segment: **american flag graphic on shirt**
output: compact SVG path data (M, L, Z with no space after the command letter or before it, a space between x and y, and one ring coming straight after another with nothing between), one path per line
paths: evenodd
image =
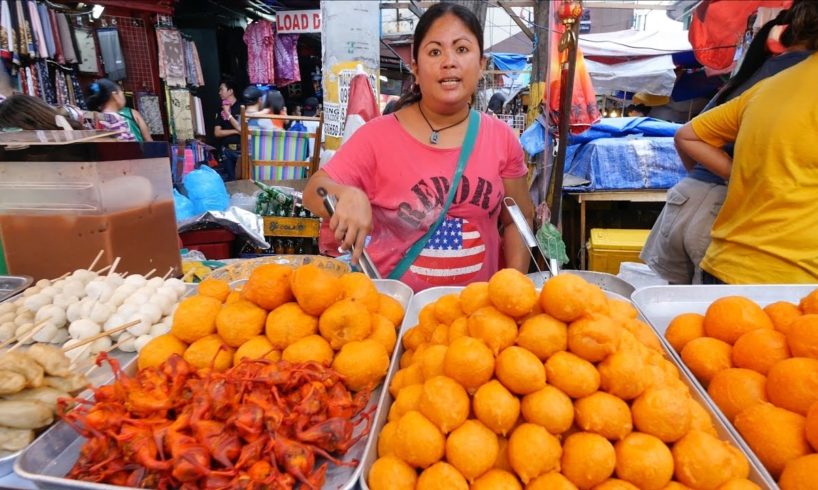
M485 243L477 228L466 219L447 217L427 243L411 267L410 271L429 284L439 285L465 282L472 278L482 269L485 256Z

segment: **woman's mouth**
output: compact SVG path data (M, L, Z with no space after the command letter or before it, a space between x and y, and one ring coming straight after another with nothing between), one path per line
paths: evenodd
M447 77L449 78L445 78L441 79L439 83L441 84L444 89L450 89L455 88L460 85L461 79L452 77Z

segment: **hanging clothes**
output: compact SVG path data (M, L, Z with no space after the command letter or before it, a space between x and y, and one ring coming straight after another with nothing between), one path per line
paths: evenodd
M185 68L187 83L192 86L204 86L204 79L197 49L195 43L191 40L184 39Z
M48 57L48 52L42 25L40 21L39 11L38 11L37 6L33 0L28 0L27 4L31 27L32 37L34 41L34 50L33 57L46 58Z
M17 34L16 38L18 41L17 51L19 54L20 58L27 57L29 56L32 41L31 41L29 24L26 18L22 2L19 0L15 2Z
M58 68L55 73L55 93L57 101L57 105L62 106L68 104L70 104L70 100L68 88L66 81L66 74L62 73Z
M165 131L161 113L159 97L155 95L147 94L137 94L137 106L139 111L146 123L152 135L153 134L164 134Z
M50 22L50 18L47 7L43 4L39 3L37 5L37 11L43 34L46 48L47 57L54 58L56 50L54 40L54 31Z
M41 60L32 66L36 67L37 76L40 90L40 95L43 100L50 105L57 105L57 97L55 91L54 85L52 82L48 66L46 60Z
M56 15L60 40L62 48L63 58L63 63L77 63L79 60L75 48L73 36L67 19L64 14L59 13L54 15Z
M286 86L293 83L301 81L298 53L297 52L297 42L299 38L299 34L285 34L276 36L275 49L275 84L280 87Z
M125 61L120 42L118 29L114 28L104 28L102 29L97 29L97 35L107 78L114 81L119 81L127 78Z
M7 60L11 60L13 54L16 49L15 38L15 32L12 23L12 16L9 7L8 0L0 0L0 57Z
M175 136L177 140L181 140L194 139L194 133L191 103L191 96L189 91L185 89L176 89L170 90L171 102L171 117Z
M206 135L206 130L201 99L195 96L193 98L194 127L195 135Z
M186 79L184 49L181 35L177 29L157 28L156 30L158 47L159 61L159 72L160 78L163 78L169 86L178 87L184 87L186 83Z
M77 106L83 109L83 110L87 110L87 105L82 90L81 90L76 70L76 68L70 77L71 84L69 88L71 94L71 98L72 104Z
M275 43L275 39L272 22L264 20L260 20L254 22L247 26L243 38L244 41L247 46L248 58L247 69L250 82L256 84L272 84L276 82L275 77L275 61L274 57Z
M49 21L51 25L51 29L53 33L55 49L55 52L53 56L56 61L61 64L65 63L65 59L63 53L63 49L60 35L60 31L58 22L57 17L55 12L49 9L48 12Z

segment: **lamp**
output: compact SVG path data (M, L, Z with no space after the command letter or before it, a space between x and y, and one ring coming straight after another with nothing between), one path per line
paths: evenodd
M559 51L565 51L571 43L576 42L574 38L573 28L582 15L583 9L581 0L563 0L559 7L557 14L564 27L564 31L559 41Z
M105 6L98 4L94 4L92 8L92 16L94 19L98 19L102 14L105 8Z

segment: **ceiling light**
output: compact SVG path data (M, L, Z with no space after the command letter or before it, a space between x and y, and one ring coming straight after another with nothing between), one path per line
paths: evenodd
M105 6L99 4L95 4L92 9L92 16L94 19L98 19L102 14L105 8Z

